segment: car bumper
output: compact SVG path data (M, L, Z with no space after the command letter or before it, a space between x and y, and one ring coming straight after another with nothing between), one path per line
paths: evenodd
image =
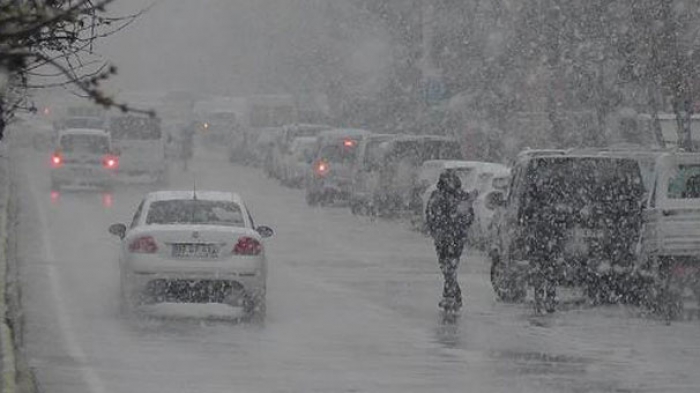
M196 303L223 303L238 307L246 299L258 300L264 298L266 289L266 272L264 260L257 258L241 258L223 261L173 261L154 258L145 258L130 261L123 277L126 290L133 304L149 304L161 302Z
M62 168L52 169L51 178L54 183L79 186L109 186L113 184L116 179L116 173L102 168L78 167L66 167Z

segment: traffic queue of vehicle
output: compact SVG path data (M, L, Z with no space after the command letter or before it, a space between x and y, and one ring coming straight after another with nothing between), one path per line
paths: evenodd
M555 287L580 287L593 305L623 302L645 305L668 319L680 318L688 305L700 306L700 155L632 146L591 149L547 150L524 150L509 165L466 160L459 139L432 135L378 134L363 129L339 128L321 124L281 124L289 111L276 109L277 101L267 108L258 102L256 124L261 127L231 128L226 148L231 162L256 166L288 187L304 187L307 205L323 207L347 206L354 215L408 220L415 228L425 231L425 208L441 173L451 171L461 179L462 189L476 196L473 200L474 219L467 232L469 246L484 251L491 261L490 280L498 299L507 302L522 302L532 288L537 309L555 310L557 299ZM227 243L203 241L214 227L245 227L232 251L232 265L249 266L236 261L263 254L261 238L272 234L268 227L255 227L239 196L228 196L199 210L198 193L175 200L210 218L191 222L174 216L163 222L144 220L141 211L173 196L150 195L136 212L131 228L116 225L109 230L124 240L122 261L131 261L134 253L156 253L165 259L208 260L212 271L199 278L172 276L153 281L165 288L153 289L147 283L140 291L157 291L156 299L191 299L177 292L195 281L207 300L242 303L247 311L260 310L261 284L249 293L247 279L215 281L203 276L225 272ZM122 114L108 119L97 113L86 123L71 119L70 110L53 137L54 149L50 159L52 189L91 187L110 189L123 174L146 176L161 183L167 179L166 139L157 120ZM264 274L264 260L260 269L235 275ZM86 119L86 111L75 110L76 119ZM143 225L145 236L129 236L138 231ZM128 288L127 301L135 298ZM89 128L100 120L104 126Z
M639 147L556 150L525 150L508 165L463 160L458 140L436 136L412 136L397 134L375 134L362 130L334 129L320 132L316 136L286 137L288 148L274 150L275 138L271 144L273 160L288 162L286 157L295 157L295 172L305 169L306 201L313 206L348 206L353 214L387 217L409 217L419 230L423 228L426 203L441 172L453 171L460 177L464 190L478 193L474 203L475 218L469 230L469 245L484 251L491 260L491 281L498 299L507 302L523 302L531 287L536 305L554 311L557 299L547 299L543 288L559 286L580 288L592 304L630 303L646 306L669 320L682 317L686 308L700 308L700 191L700 155ZM298 179L290 183L285 170L274 169L267 172L288 186L300 186Z

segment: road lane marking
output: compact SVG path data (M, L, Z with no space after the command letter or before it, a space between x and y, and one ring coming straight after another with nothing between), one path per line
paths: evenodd
M69 355L80 365L79 369L83 379L91 393L106 393L107 391L99 377L93 368L88 365L87 357L75 335L73 327L67 312L68 310L66 304L60 281L60 275L55 265L53 259L54 254L51 240L49 234L49 226L45 206L38 202L36 185L32 181L28 181L31 201L37 208L38 219L40 224L43 256L49 279L49 284L52 297L54 304L54 309L59 325L65 348Z

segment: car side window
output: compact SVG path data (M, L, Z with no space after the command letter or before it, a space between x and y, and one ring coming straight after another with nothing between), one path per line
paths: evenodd
M131 224L129 228L133 228L137 225L142 213L142 211L144 204L145 201L142 201L139 205L136 211Z

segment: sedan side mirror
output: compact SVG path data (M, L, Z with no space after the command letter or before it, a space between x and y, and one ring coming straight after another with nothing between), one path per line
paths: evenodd
M493 210L497 208L505 206L505 200L503 192L492 192L486 195L485 201L485 205L489 210Z
M268 238L273 236L274 235L274 231L270 227L264 226L259 226L255 228L258 233L259 233L262 238Z
M109 233L113 235L117 236L121 239L124 239L126 232L126 225L119 223L115 224L110 225L109 229Z

